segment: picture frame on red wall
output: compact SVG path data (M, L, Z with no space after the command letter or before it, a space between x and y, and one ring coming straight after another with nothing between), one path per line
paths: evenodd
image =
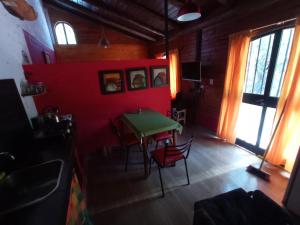
M132 68L126 69L127 87L129 91L145 89L148 87L148 75L146 66L141 68Z
M165 86L169 85L169 70L168 66L152 66L151 68L150 66L151 78L151 83L152 87L158 87Z
M105 95L110 94L120 93L125 92L124 83L124 78L123 71L121 70L111 70L107 71L99 71L99 78L101 93Z

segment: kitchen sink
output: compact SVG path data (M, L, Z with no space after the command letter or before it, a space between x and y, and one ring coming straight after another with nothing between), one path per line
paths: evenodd
M0 216L20 209L37 203L45 199L55 192L59 186L64 163L63 160L57 159L49 161L43 163L22 169L11 173L7 175L4 179L0 180Z

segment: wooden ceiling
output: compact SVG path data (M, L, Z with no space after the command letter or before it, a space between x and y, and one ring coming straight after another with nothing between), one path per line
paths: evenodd
M49 3L76 14L104 24L127 34L146 41L154 42L164 39L165 33L164 8L164 0L44 0L44 2ZM176 19L177 14L180 8L184 4L185 0L168 0L168 24L169 22L168 30L171 34L177 33L188 25L188 24L179 23ZM211 13L223 8L227 8L231 6L235 0L193 0L201 8L202 17L198 22L203 20Z

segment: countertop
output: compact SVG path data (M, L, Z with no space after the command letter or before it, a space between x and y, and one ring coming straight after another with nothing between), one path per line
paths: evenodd
M40 149L36 149L33 154L37 158L39 162L48 161L54 159L62 159L64 163L60 184L58 188L54 193L44 200L40 202L33 205L8 214L4 216L0 217L0 224L7 225L65 225L66 221L68 202L69 204L69 197L70 187L72 178L73 164L72 143L71 136L65 140L54 141L48 140L43 143L38 143L35 147Z

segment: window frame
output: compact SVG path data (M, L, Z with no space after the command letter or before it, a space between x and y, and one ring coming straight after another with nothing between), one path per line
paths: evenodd
M76 34L75 30L72 25L68 22L64 21L57 21L54 26L54 30L56 41L57 44L60 45L77 45L78 43L76 36ZM56 28L59 24L62 24L64 33L65 41L66 39L66 44L60 44L58 43L58 39L57 35ZM65 24L69 26L72 30L74 34L75 40L76 43L74 44L70 44L68 40L68 37L66 31Z
M244 103L251 104L264 107L263 108L261 116L261 120L264 120L265 118L266 111L268 107L275 108L277 107L279 97L270 96L272 83L274 78L274 74L277 60L278 57L283 30L286 29L295 28L295 24L290 24L278 27L275 29L266 31L258 34L251 38L250 42L254 41L268 35L274 34L273 44L272 48L267 76L264 93L261 95L259 94L245 93L243 89L243 95L242 102ZM253 145L241 139L237 138L235 143L243 147L244 147L258 155L263 155L266 150L259 147L263 127L264 123L260 120L260 126L258 131L258 135L257 144Z
M274 38L270 59L269 66L265 88L264 94L261 95L257 94L247 93L243 93L243 102L248 103L253 102L255 99L258 103L259 106L262 98L267 98L268 103L272 105L272 107L276 108L278 100L278 97L269 96L270 94L270 89L272 84L276 62L278 55L282 33L284 29L294 28L296 26L292 24L284 26L283 26L279 28L267 32L261 33L251 38L250 42L254 41L268 35L273 34L274 34Z

